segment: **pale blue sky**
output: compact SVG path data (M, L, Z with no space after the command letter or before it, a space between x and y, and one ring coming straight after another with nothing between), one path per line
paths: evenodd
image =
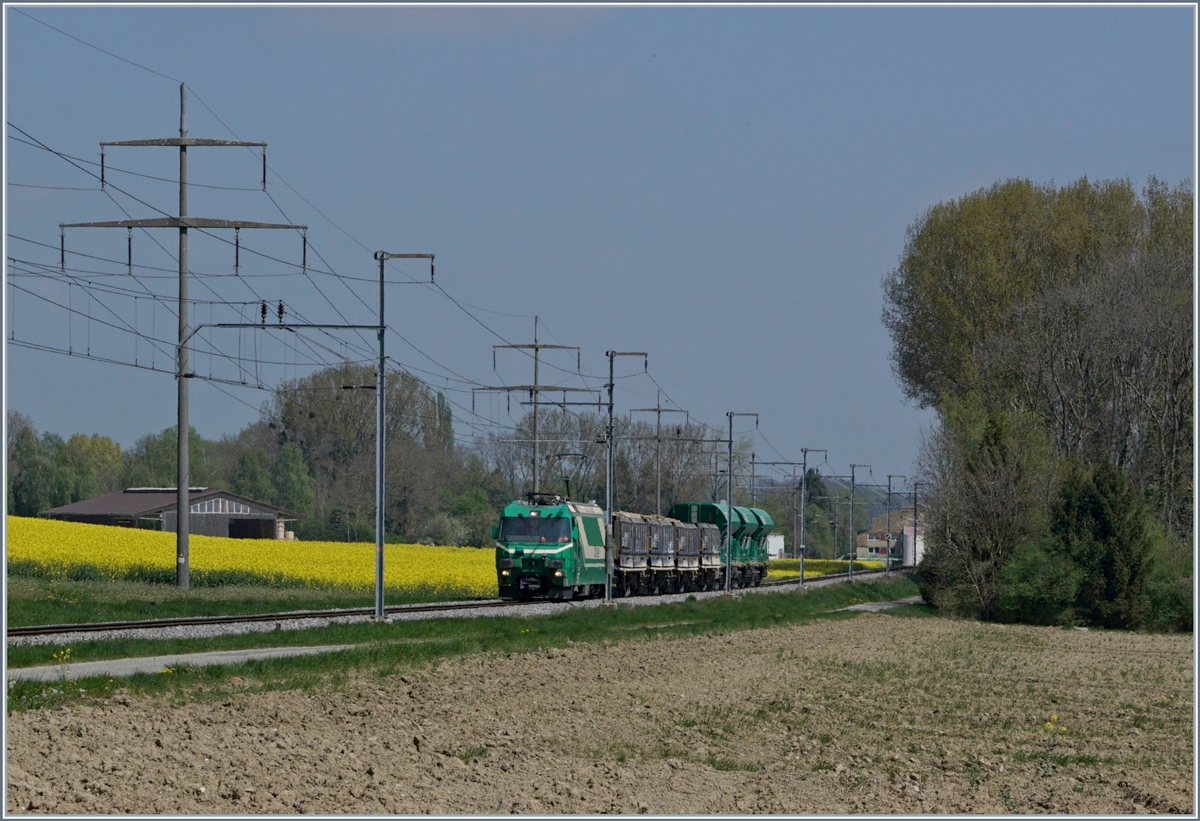
M530 383L533 364L519 352L500 351L494 373L491 345L530 342L537 314L543 341L580 347L585 375L607 375L606 349L649 351L650 379L635 360L618 360L617 411L652 406L657 396L724 430L726 411L760 413L759 459L799 460L801 447L829 449L829 473L847 473L849 463L871 464L874 478L911 471L921 429L932 417L905 401L889 367L890 340L881 324L881 278L898 263L907 227L932 205L1014 176L1049 182L1128 177L1139 187L1153 174L1173 184L1195 177L1194 8L1190 7L369 8L55 7L5 8L6 208L10 287L5 289L4 338L169 368L167 343L156 353L100 320L171 340L174 318L127 295L138 288L173 299L175 232L133 236L136 281L125 275L125 231L68 231L68 266L112 290L89 302L84 289L13 272L58 265L59 222L124 219L177 211L177 187L115 169L174 179L176 149L108 148L106 181L154 206L140 205L48 152L13 141L24 133L58 151L94 163L100 141L176 136L180 79L190 86L189 135L268 142L270 201L258 188L262 160L242 149L191 149L190 181L252 190L192 189L191 215L308 224L310 277L298 276L301 241L283 232L241 232L241 280L233 275L233 248L217 239L193 237L190 267L208 277L191 285L191 297L216 302L285 301L309 321L371 323L377 299L371 280L376 249L437 254L437 282L475 317L427 286L392 287L388 295L389 353L455 401L461 439L511 424L520 406L481 395L471 416L471 387ZM40 430L107 434L123 444L175 424L175 390L172 376L8 344L6 350L7 406L29 415ZM305 357L362 356L374 339L316 337L298 357L274 335L225 331L210 340L232 359L192 355L197 373L265 384L306 372ZM190 419L206 438L234 432L254 419L266 391L194 381ZM576 376L574 354L547 352L542 381L576 387L604 382ZM192 322L239 321L237 308L200 306ZM21 12L156 73L114 59L24 16ZM68 326L65 312L27 291L83 312Z

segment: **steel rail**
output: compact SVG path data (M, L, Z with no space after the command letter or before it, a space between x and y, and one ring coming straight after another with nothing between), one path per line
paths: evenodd
M318 611L293 611L277 613L165 618L134 621L81 623L76 624L31 625L6 628L6 637L32 636L79 632L124 631L129 630L247 623L292 620L311 620L374 615L374 608L367 607ZM452 612L458 610L522 605L534 602L494 600L484 600L477 602L436 603L421 605L394 605L386 608L386 613L397 614L424 612Z
M180 617L129 621L17 626L6 628L6 637L10 638L77 633L217 625L296 620L312 620L348 617L373 616L375 612L373 607L311 611L292 611L272 613L221 616ZM458 602L387 606L384 613L396 615L426 612L453 612L463 610L544 604L547 599L527 600L483 600L475 602ZM842 581L850 577L847 572L808 579L808 583ZM798 585L800 579L788 579L761 583L758 588ZM883 575L883 571L858 572L860 579ZM750 591L755 587L735 588Z

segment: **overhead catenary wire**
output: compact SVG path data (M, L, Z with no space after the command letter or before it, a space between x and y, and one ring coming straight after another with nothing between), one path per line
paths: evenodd
M154 279L177 280L178 276L177 268L171 268L134 263L133 269L142 272L138 275L144 279ZM71 250L71 256L123 266L127 265L126 261ZM11 239L49 249L58 250L58 246L10 233L6 235ZM198 270L189 270L189 276L196 278L230 278L233 274ZM75 269L94 276L123 277L128 275L128 271L114 272L106 272L96 269ZM300 276L299 271L279 273L261 273L250 275L255 278L266 278L288 276ZM163 252L170 255L168 250L159 245ZM145 271L161 272L158 274L149 274Z
M80 168L76 162L72 160L69 156L46 145L42 142L10 122L9 126L22 133L32 141L30 144L43 149L67 161L84 172L96 178L94 173L90 172L83 168ZM496 332L472 314L460 303L440 286L440 284L434 283L435 287L445 296L448 298L475 321L494 335L503 340L505 338ZM336 312L342 320L350 324L345 316L331 299L308 277L309 281L317 291ZM345 280L350 279L330 270L329 273L336 277L364 306L369 307L365 301L353 289L349 288L348 284ZM114 186L120 193L147 207L154 208L153 206L137 197ZM560 367L552 363L547 363L547 367L566 373L577 375L582 375L577 371L570 371ZM229 241L219 236L211 234L210 232L199 229L200 233L214 238L221 242L229 244ZM262 257L277 262L288 264L286 261L255 251L250 251ZM268 192L267 196L285 218L290 219L286 213ZM155 239L153 241L166 253L168 257L173 258L169 252ZM328 264L316 249L313 250L327 267ZM153 209L166 216L167 212L157 209ZM533 356L525 351L520 351L527 356ZM250 288L251 292L258 296L254 289ZM367 341L363 338L364 346L367 346ZM121 210L125 212L127 217L130 215L122 208ZM110 193L108 195L112 200L112 194ZM114 198L114 203L120 207L119 203L116 203ZM307 276L307 269L303 275ZM245 279L240 276L239 279ZM434 361L430 356L431 361Z
M51 25L19 9L15 9L24 16L72 40L112 58L121 61L158 77L182 84L183 81L105 49ZM303 201L341 232L365 250L370 250L367 246L343 228L294 188L276 169L272 169L278 179ZM191 95L236 139L240 139L236 133L207 103L194 89ZM470 316L503 341L507 341L467 311L464 306L439 287L440 291ZM266 170L268 166L264 149L262 157L263 165L263 189L266 190Z
M78 168L78 165L61 152L56 151L30 135L11 123L9 125L19 131L34 142L30 144L35 144L39 147L66 160L71 164ZM170 258L174 259L173 254L172 256L152 234L151 237L152 241ZM149 207L153 207L133 195L129 194L114 186L114 188L134 200ZM105 192L114 203L119 208L129 217L130 216L126 210L118 203L113 199L112 194L105 189ZM261 296L246 282L246 286L257 299L261 299ZM88 173L95 178L95 175L85 169L80 168L79 170L84 171L84 173ZM211 286L209 286L201 280L201 284L203 285L211 291ZM203 231L199 232L211 236L212 236L209 232ZM161 215L167 213L157 209ZM342 315L344 322L345 320L344 315ZM258 254L261 256L268 256L266 255ZM267 257L271 259L276 259L272 257ZM130 269L132 269L132 265L129 265ZM223 239L219 237L215 237L218 239ZM149 292L149 288L145 289ZM279 261L284 262L281 260L274 260ZM325 295L321 292L323 297ZM213 292L215 296L215 291L213 291ZM332 306L336 309L336 306Z
M39 24L90 48L152 74L176 83L182 82L170 76L142 65L112 52L108 51L45 22L14 6L11 10L20 14Z
M72 191L95 191L96 189L88 187L53 186L47 185L25 184L6 181L6 185L14 187L47 190Z
M248 253L253 254L264 260L271 261L296 269L294 270L272 273L259 273L238 277L244 280L254 278L304 276L318 293L335 311L345 321L346 317L318 284L313 280L313 276L331 276L339 280L351 293L357 301L366 305L365 301L354 289L349 287L349 282L357 280L370 281L367 277L351 277L336 272L322 256L318 250L314 248L314 253L327 270L309 269L306 258L301 261L300 265L265 254L255 249L248 249ZM426 353L410 339L398 333L394 329L390 329L407 345L450 376L407 366L406 371L415 371L423 373L432 378L441 378L447 380L447 390L456 390L448 385L451 379L462 385L479 385L480 383L453 370L433 356ZM448 300L486 331L501 341L507 343L505 336L491 327L477 316L471 309L500 316L517 317L526 316L521 314L509 314L465 303L455 297L439 284L435 284L431 288ZM266 181L266 169L269 168L276 179L283 183L289 190L339 231L365 250L370 250L367 246L331 218L300 192L272 166L268 165L264 154L263 158L264 174L264 185ZM173 82L181 82L176 79L113 53L53 27L22 11L13 9L35 21L80 43L105 54ZM285 342L285 350L280 359L287 366L289 349L295 357L300 353L299 345L304 345L310 348L310 355L314 349L312 341L299 336ZM586 383L588 379L597 380L603 378L599 375L588 373L582 367L572 371L558 366L552 363L546 363L547 367L580 377ZM83 164L94 165L91 161L75 158L61 152L55 152L47 146L34 142L28 142L13 138L28 145L54 153L66 160ZM114 172L148 179L174 183L176 181L110 166ZM151 300L151 320L153 324L156 313L152 306L159 304L168 305L163 298L146 289L145 298ZM222 118L197 94L193 90L193 95L209 113L232 133ZM206 231L199 232L227 244L235 244L236 253L240 253L240 243L237 238L232 242L222 237ZM204 279L230 275L230 274L197 272L193 274L199 282ZM226 186L207 186L197 183L192 184L196 186L227 190L243 190L250 191L257 189ZM98 290L96 282L89 280L87 284L90 310L90 300L94 298ZM142 277L149 279L154 274L146 274L152 267L130 264L130 269L139 268ZM202 304L216 305L225 304L233 307L236 303L228 300L214 299ZM777 454L783 458L778 448L759 430L764 442ZM147 207L154 207L136 197L118 188L118 192ZM679 403L674 400L667 391L663 390L663 394L670 403L678 407ZM268 197L281 213L286 214L268 191ZM657 387L662 388L655 376L647 372L650 379ZM713 427L696 420L706 431L715 430ZM93 276L114 276L114 274L96 272ZM308 241L305 237L303 250L306 257ZM247 285L248 289L258 298L258 292ZM363 351L369 347L363 339L363 346L358 350ZM10 298L10 302L15 302L15 288ZM627 379L637 375L628 375L617 378ZM37 187L32 185L22 184L14 184L25 187ZM457 407L467 413L466 408L456 404ZM63 186L67 190L95 190L93 189L69 189ZM167 272L171 269L161 268L157 270ZM135 334L135 344L141 337ZM14 328L15 335L15 323L10 323L10 328ZM297 367L294 359L291 367ZM289 344L293 342L297 343L293 347ZM88 255L78 255L85 258ZM151 336L155 335L152 329Z
M98 176L93 172L81 167L77 162L62 152L52 148L9 121L7 125L27 137L35 146L43 149L63 159L84 173L98 180ZM171 214L136 196L131 193L109 183L103 191L107 194L109 187L163 217L171 217ZM233 245L231 241L207 229L199 228L193 228L197 233L227 245ZM248 252L264 259L283 264L294 265L288 261L248 248ZM111 200L113 195L109 194Z
M301 272L314 286L314 287L335 311L344 322L351 324L345 316L319 287L314 284L309 276L309 269L307 263L307 251L310 245L306 233L303 233L303 248L304 258L302 261ZM268 167L266 160L264 148L263 155L263 172L262 189L276 209L291 223L291 219L267 189L267 178L266 174ZM193 90L192 94L195 99L218 120L235 139L241 139L216 112ZM309 203L307 199L301 196L302 199L321 214L324 218L365 249L370 250L364 245L335 223L325 215ZM364 307L371 308L365 301L344 282L343 282L353 295L363 303ZM329 269L332 274L332 269L318 251L314 247L314 252ZM289 183L288 188L296 192ZM363 338L365 345L367 339ZM360 337L363 335L359 332ZM276 176L279 176L276 171Z
M41 263L30 263L23 268L19 268L10 276L39 276L53 280L69 280L81 288L88 287L93 297L96 292L120 295L131 299L141 295L133 290L112 286L99 286L95 283L84 281L82 277L74 276L70 270L66 272L44 270L48 267ZM199 300L189 299L188 305L207 305L211 308L218 305L231 307L251 305L251 302L229 302L222 300ZM174 303L164 296L151 293L144 296L167 308ZM118 316L106 302L100 302L120 322L128 325L127 320ZM159 340L152 334L156 341L162 343L163 347L173 346L174 342L166 340ZM329 364L316 356L312 356L311 361ZM22 264L24 260L17 260L10 257L10 263ZM37 270L28 265L40 265L43 270ZM216 346L212 346L211 352L221 353Z

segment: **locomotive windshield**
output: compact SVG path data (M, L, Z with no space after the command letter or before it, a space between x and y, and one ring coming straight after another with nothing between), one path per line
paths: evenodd
M570 518L514 517L503 517L500 525L499 540L506 542L544 543L565 543L570 541Z

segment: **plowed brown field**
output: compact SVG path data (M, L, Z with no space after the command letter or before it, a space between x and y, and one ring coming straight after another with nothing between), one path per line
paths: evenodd
M120 696L108 703L10 715L7 720L7 808L10 813L354 813L492 814L497 813L903 813L1194 813L1193 637L1004 626L866 614L850 620L712 636L570 646L534 654L469 656L394 677L357 677L351 684L319 692L256 692L247 680L232 697L175 705Z

